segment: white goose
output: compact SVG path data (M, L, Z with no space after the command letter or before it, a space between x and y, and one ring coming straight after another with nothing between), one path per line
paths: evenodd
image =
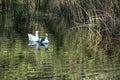
M29 34L28 35L29 41L39 41L38 31L35 31L35 35Z
M48 34L46 32L45 37L46 38L41 38L43 37L39 38L39 42L42 44L48 44L49 42L48 38Z
M37 42L36 41L41 43L39 44L48 44L49 42L48 38L48 34L46 32L45 37L46 38L40 37L39 39L38 32L40 31L35 31L35 35L29 34L28 35L29 41Z

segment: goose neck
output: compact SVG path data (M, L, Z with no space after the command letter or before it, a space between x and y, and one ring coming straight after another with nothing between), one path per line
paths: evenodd
M45 40L48 40L48 37L46 35Z
M38 33L35 34L37 39L39 39Z

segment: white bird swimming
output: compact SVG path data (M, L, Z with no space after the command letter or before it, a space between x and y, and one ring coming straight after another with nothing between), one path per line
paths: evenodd
M39 37L39 42L42 44L48 44L49 42L48 38L48 34L46 32L45 37L46 38L41 37L40 39Z
M39 41L39 39L38 32L40 31L35 31L35 35L29 34L28 35L29 41Z
M28 35L29 41L37 42L36 41L41 43L39 44L48 44L49 42L48 38L48 34L46 32L45 37L40 37L39 39L38 32L40 31L35 31L35 35L29 34Z
M35 35L29 34L28 33L29 43L28 45L36 45L36 49L39 49L39 45L42 46L44 46L46 51L48 50L48 43L49 45L48 34L46 32L45 37L40 37L39 39L38 32L40 31L35 31Z

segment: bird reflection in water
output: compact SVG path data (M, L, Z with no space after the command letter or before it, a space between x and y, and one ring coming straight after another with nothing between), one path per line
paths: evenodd
M29 41L28 45L30 46L35 45L36 45L35 48L36 50L40 50L39 46L44 46L46 52L47 50L48 52L48 43L41 43L37 41Z

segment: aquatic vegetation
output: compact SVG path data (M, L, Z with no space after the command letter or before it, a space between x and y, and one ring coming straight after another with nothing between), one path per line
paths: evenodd
M0 4L2 4L0 10L1 10L0 17L0 29L1 33L0 38L0 51L1 49L0 56L0 79L11 80L15 79L30 80L38 79L55 80L82 80L82 79L86 80L90 79L93 80L106 79L119 80L120 76L119 66L120 60L120 44L119 46L120 38L120 17L119 13L120 11L119 0L6 0L1 0ZM43 47L38 46L37 51L35 45L31 46L28 46L27 37L27 33L34 33L37 29L40 33L39 36L43 36L46 32L50 35L49 40L50 42L49 49L46 53Z

